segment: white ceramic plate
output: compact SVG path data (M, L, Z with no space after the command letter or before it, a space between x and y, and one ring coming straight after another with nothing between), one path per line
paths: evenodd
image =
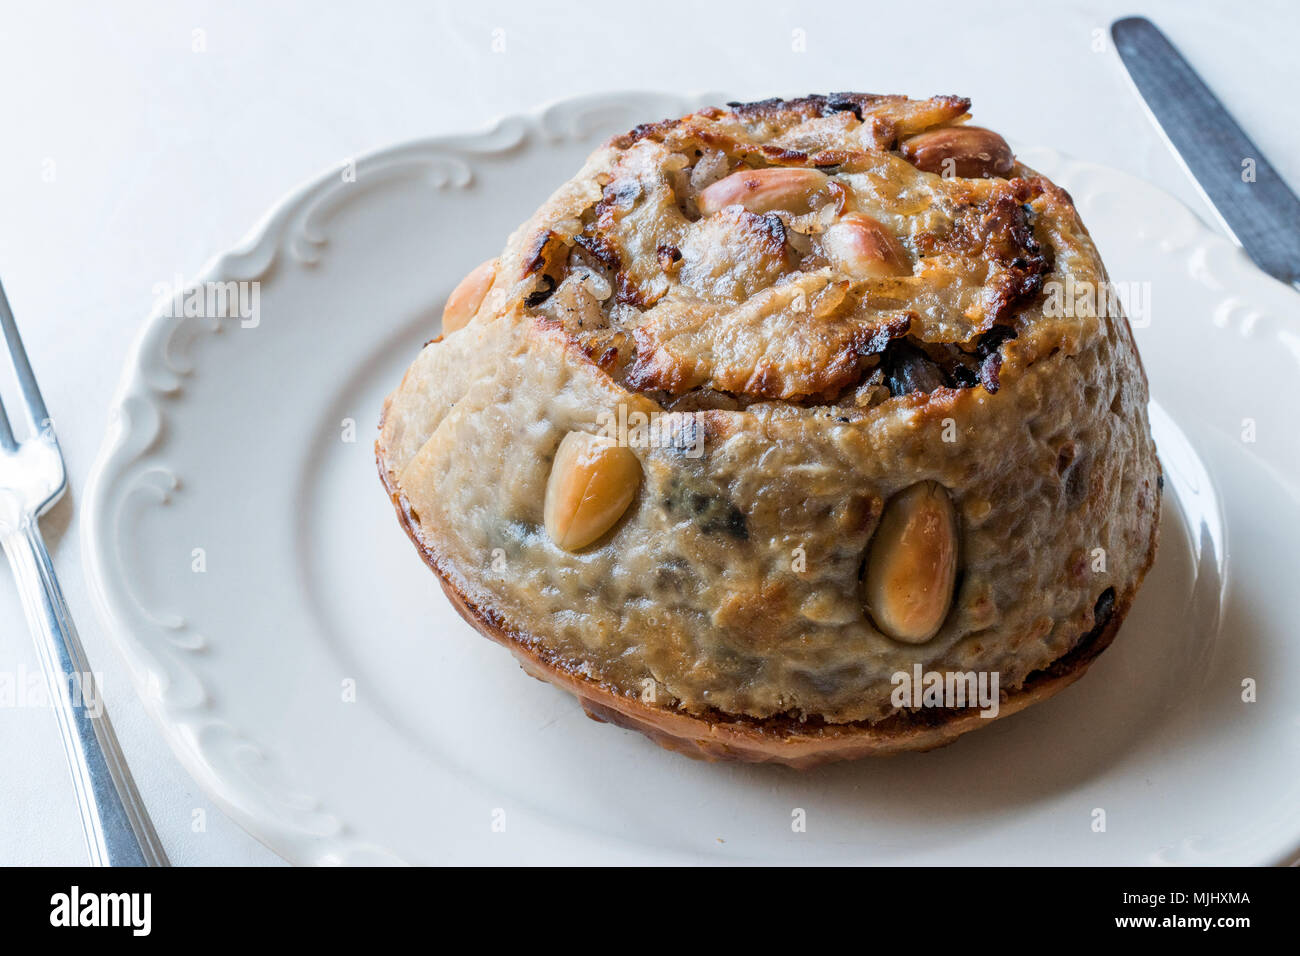
M698 105L672 96L621 95L572 102L501 122L485 134L399 145L332 172L282 202L242 247L213 263L202 280L260 282L260 322L152 317L125 372L112 425L86 495L85 554L100 607L158 724L190 772L231 817L291 862L526 862L1251 863L1290 861L1300 846L1300 645L1298 443L1289 392L1300 365L1300 301L1163 192L1117 172L1030 149L1020 155L1071 191L1117 283L1147 283L1151 321L1136 332L1152 385L1154 429L1168 479L1160 555L1117 641L1076 687L940 751L798 773L781 768L700 764L661 750L638 735L588 721L573 698L523 675L509 655L472 632L452 610L398 525L374 470L372 446L381 401L437 326L442 300L466 269L497 252L508 233L610 133ZM1258 681L1258 701L1242 702L1245 679ZM806 812L806 833L791 828L796 808Z

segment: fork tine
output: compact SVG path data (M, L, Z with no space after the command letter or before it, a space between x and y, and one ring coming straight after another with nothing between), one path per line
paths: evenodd
M17 446L7 417L4 409L3 402L0 402L0 449L11 451L15 450Z
M34 432L39 432L50 419L29 362L2 284L0 282L0 328L7 343L20 388ZM0 410L0 442L7 436L11 444L13 437L7 419L3 417L3 410Z

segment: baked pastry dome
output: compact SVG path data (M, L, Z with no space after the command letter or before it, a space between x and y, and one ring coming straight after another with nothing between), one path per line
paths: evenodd
M441 335L423 348L385 405L377 447L379 471L403 525L463 616L483 633L512 649L529 672L579 695L591 716L639 729L666 746L697 756L806 764L939 745L988 722L975 708L898 702L899 673L995 673L1005 716L1075 680L1112 639L1155 555L1162 479L1147 419L1147 385L1126 318L1106 304L1107 274L1068 194L1015 159L998 134L969 125L967 99L838 94L717 107L634 129L606 144L450 296Z

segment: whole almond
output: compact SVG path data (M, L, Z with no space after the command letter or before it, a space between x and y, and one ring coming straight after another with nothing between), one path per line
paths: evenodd
M849 213L828 227L821 237L822 248L832 263L854 278L883 278L911 273L906 253L898 240L882 224L868 216L858 213Z
M866 607L878 629L896 641L917 644L930 640L944 622L952 601L958 557L957 517L947 491L934 481L925 481L907 488L890 500L872 539L865 580Z
M491 259L482 263L465 276L451 293L443 310L442 323L443 335L454 332L464 327L476 314L494 281L497 264L497 259Z
M904 140L898 148L907 160L920 170L944 176L954 176L970 178L1006 178L1015 165L1014 155L1005 140L998 134L985 128L969 126L954 126L927 131Z
M557 449L547 486L544 507L544 521L548 534L557 546L571 552L580 550L600 538L619 520L634 498L642 476L641 464L631 450L606 437L575 431L566 435Z
M776 210L786 210L796 214L806 213L811 209L813 197L828 185L829 179L824 173L813 169L797 167L774 167L736 172L710 185L697 196L697 204L702 214L711 215L728 206L739 204L750 212L760 214Z

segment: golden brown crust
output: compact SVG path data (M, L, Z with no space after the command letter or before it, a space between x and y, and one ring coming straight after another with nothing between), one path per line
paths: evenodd
M716 120L730 115L752 124L762 124L769 136L812 120L832 118L839 114L850 114L869 128L874 145L883 149L895 148L900 139L926 129L960 120L970 108L970 99L954 96L938 96L925 100L911 100L904 96L845 92L824 95L817 94L791 99L772 98L749 103L729 102L726 109L707 108L693 115ZM814 152L757 144L752 148L766 159L785 165L805 164L815 166L835 165L844 158L845 152L821 149ZM626 149L645 139L659 140L694 117L644 124L610 141L614 147Z
M968 352L997 323L1013 326L1017 309L1037 296L1052 265L1051 251L1040 245L1030 220L1074 217L1068 196L1022 167L1013 178L941 177L912 167L896 148L900 137L963 118L970 103L950 96L921 101L864 94L837 94L709 109L615 138L578 202L557 211L526 227L521 276L531 282L525 304L555 320L591 353L608 354L609 373L630 390L673 395L699 390L745 399L830 402L879 368L877 357L894 337L946 345ZM873 212L886 212L890 225L875 228L902 256L898 275L858 274L830 251L828 226ZM796 177L808 191L801 201L774 211L732 205L716 210L703 204L710 186L774 173ZM592 296L592 287L613 288L614 296Z
M392 486L378 445L375 452L379 473L402 526L461 617L482 635L510 650L527 674L575 695L590 718L642 733L661 747L700 760L780 764L802 770L837 761L936 749L992 722L975 708L923 710L899 713L881 722L858 721L840 724L781 716L759 719L712 713L696 715L648 703L575 671L545 650L545 643L533 636L518 634L488 610L476 605L446 577L420 535L419 528L399 490ZM998 720L1046 699L1078 680L1113 641L1141 584L1141 577L1131 590L1116 598L1107 619L1079 637L1069 652L1028 678L999 702ZM1153 529L1149 559L1142 578L1154 557L1156 541Z

